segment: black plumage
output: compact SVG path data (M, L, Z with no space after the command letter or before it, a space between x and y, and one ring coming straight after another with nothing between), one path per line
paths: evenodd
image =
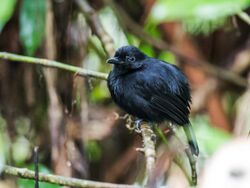
M189 142L191 149L194 154L198 155L199 151L189 120L190 107L191 99L188 81L186 77L179 68L174 65L168 63L154 58L149 57L143 53L137 48L133 46L124 46L117 50L113 58L108 59L108 63L114 64L113 68L108 77L108 87L115 103L128 113L138 118L146 121L160 123L167 120L175 124L183 126Z

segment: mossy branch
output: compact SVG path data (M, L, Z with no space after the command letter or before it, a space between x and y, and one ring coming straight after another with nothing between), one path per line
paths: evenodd
M139 186L132 185L118 184L100 182L88 180L79 179L66 177L62 176L54 175L49 174L39 173L39 181L43 182L47 182L52 184L56 184L58 185L74 187L85 188L139 188ZM2 174L20 177L22 178L35 180L35 172L27 169L25 168L18 168L10 166L4 166L3 169Z
M107 80L107 74L95 71L84 69L83 68L70 65L62 63L57 61L39 58L30 57L21 55L14 54L6 52L0 52L0 59L4 59L19 62L21 62L33 64L40 65L48 67L56 68L68 71L80 76L87 77L91 77L100 79L105 80Z

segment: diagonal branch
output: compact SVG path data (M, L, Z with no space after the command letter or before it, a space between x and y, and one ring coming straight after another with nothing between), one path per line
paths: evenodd
M106 53L110 56L112 56L114 53L115 52L113 40L110 36L105 30L98 16L94 10L88 3L86 0L75 0L76 4L77 4L81 11L84 15L90 27L94 34L96 34L98 38L99 38Z
M239 18L240 18L249 25L250 25L250 16L246 13L242 11L238 13L237 14Z
M46 182L59 185L74 187L85 188L139 188L139 186L132 185L118 184L100 182L88 180L79 179L66 177L62 176L47 174L39 173L39 181L44 182ZM4 166L3 169L2 173L6 175L10 175L19 177L27 179L31 179L34 180L35 178L35 172L27 169L25 168L18 168L10 166Z
M57 61L39 58L30 57L21 55L14 54L6 52L0 52L0 59L4 59L19 62L23 62L33 64L42 65L44 66L56 68L68 71L76 74L77 75L85 77L91 77L100 79L105 80L107 79L107 74L90 70L85 69L78 67L62 63Z

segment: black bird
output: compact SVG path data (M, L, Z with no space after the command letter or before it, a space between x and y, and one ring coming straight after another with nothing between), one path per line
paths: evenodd
M183 127L187 137L190 148L193 154L198 155L199 151L196 139L189 120L190 106L191 100L189 84L186 77L179 68L164 61L149 57L143 53L137 48L133 46L123 46L116 51L114 57L107 60L107 63L114 64L113 68L108 77L108 87L114 102L126 112L142 120L150 122L160 123L165 121L169 121Z

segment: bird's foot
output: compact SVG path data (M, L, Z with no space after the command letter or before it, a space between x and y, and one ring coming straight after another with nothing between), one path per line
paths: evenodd
M135 132L140 133L141 133L141 124L143 120L141 119L137 119L136 121L135 119L135 124L134 129L135 127Z
M126 127L130 130L134 130L135 125L134 127L134 121L132 119L131 115L128 115L127 113L126 120Z

